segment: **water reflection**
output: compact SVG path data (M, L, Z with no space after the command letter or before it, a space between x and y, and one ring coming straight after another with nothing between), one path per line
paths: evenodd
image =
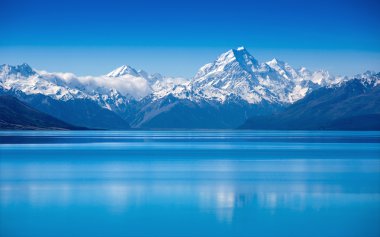
M380 235L380 230L377 224L380 220L380 145L376 142L380 133L355 133L351 138L348 134L327 133L328 139L317 140L321 133L311 133L306 142L281 142L285 137L284 133L243 133L223 132L219 133L153 132L151 137L146 137L147 132L126 133L113 131L105 137L103 132L93 132L97 140L119 140L111 145L106 142L88 143L89 131L84 134L70 133L63 139L55 133L18 133L14 143L0 144L0 236L51 236L57 234L55 230L64 224L66 229L58 234L64 236L74 236L76 231L89 236L155 236L159 235L170 236L343 236L373 236ZM41 143L27 144L20 142L24 137L29 142L34 137L56 137L54 144ZM86 140L79 143L62 143L67 137ZM304 137L308 133L296 132L289 139ZM255 136L264 137L265 142L257 141ZM0 133L0 137L12 135L8 133ZM333 142L335 136L344 136ZM351 142L362 139L369 142ZM166 140L177 140L173 144Z
M214 211L219 220L233 221L234 209L248 206L265 209L273 209L284 208L302 211L306 207L318 209L325 198L334 198L337 194L346 195L353 193L360 195L378 195L380 188L378 184L379 178L380 160L328 160L292 160L270 161L254 160L248 161L220 160L164 161L158 160L127 162L93 162L89 164L75 164L64 162L45 161L41 163L34 162L3 162L0 169L1 187L1 205L7 205L11 202L28 202L31 206L53 205L64 206L91 202L95 204L108 206L115 211L121 212L130 205L137 206L143 206L147 203L168 204L182 202L197 206L201 209ZM310 203L306 203L309 198L317 198ZM334 202L330 200L323 204L328 205Z

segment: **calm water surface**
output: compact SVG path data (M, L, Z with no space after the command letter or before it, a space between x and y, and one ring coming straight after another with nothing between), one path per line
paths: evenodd
M173 236L380 236L380 132L306 132L186 131L135 131L117 132L113 131L59 132L4 132L0 133L0 236Z

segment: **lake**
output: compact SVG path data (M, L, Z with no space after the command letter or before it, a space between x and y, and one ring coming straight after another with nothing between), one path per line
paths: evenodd
M28 131L24 132L2 131L0 135L0 236L55 236L275 236L380 236L380 132L235 131Z

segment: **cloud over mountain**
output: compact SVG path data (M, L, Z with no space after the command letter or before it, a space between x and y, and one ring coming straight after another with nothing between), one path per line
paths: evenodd
M22 95L30 100L39 96L43 96L55 101L91 104L91 111L95 111L93 105L114 113L135 127L165 126L187 126L191 127L208 126L230 128L238 126L251 116L259 114L269 114L276 110L293 104L318 89L338 86L352 78L341 76L334 76L326 71L311 71L305 68L294 68L287 63L276 58L267 62L260 62L243 47L239 47L223 53L213 61L200 68L192 79L167 77L157 73L153 74L125 65L119 67L105 75L97 76L77 76L71 73L53 73L35 70L26 64L16 66L4 65L0 66L0 88L3 93ZM362 74L363 78L370 77L373 73ZM46 103L40 99L34 103Z

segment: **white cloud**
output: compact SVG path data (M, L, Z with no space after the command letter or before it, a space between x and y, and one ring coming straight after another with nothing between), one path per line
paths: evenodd
M147 95L151 92L151 89L148 82L145 78L127 75L120 77L96 76L98 77L90 76L83 76L79 77L74 74L70 73L50 73L43 71L39 71L42 78L61 86L66 86L72 88L83 90L89 93L96 91L102 91L106 92L112 89L116 89L118 91L123 95L130 95L138 99L139 99Z

